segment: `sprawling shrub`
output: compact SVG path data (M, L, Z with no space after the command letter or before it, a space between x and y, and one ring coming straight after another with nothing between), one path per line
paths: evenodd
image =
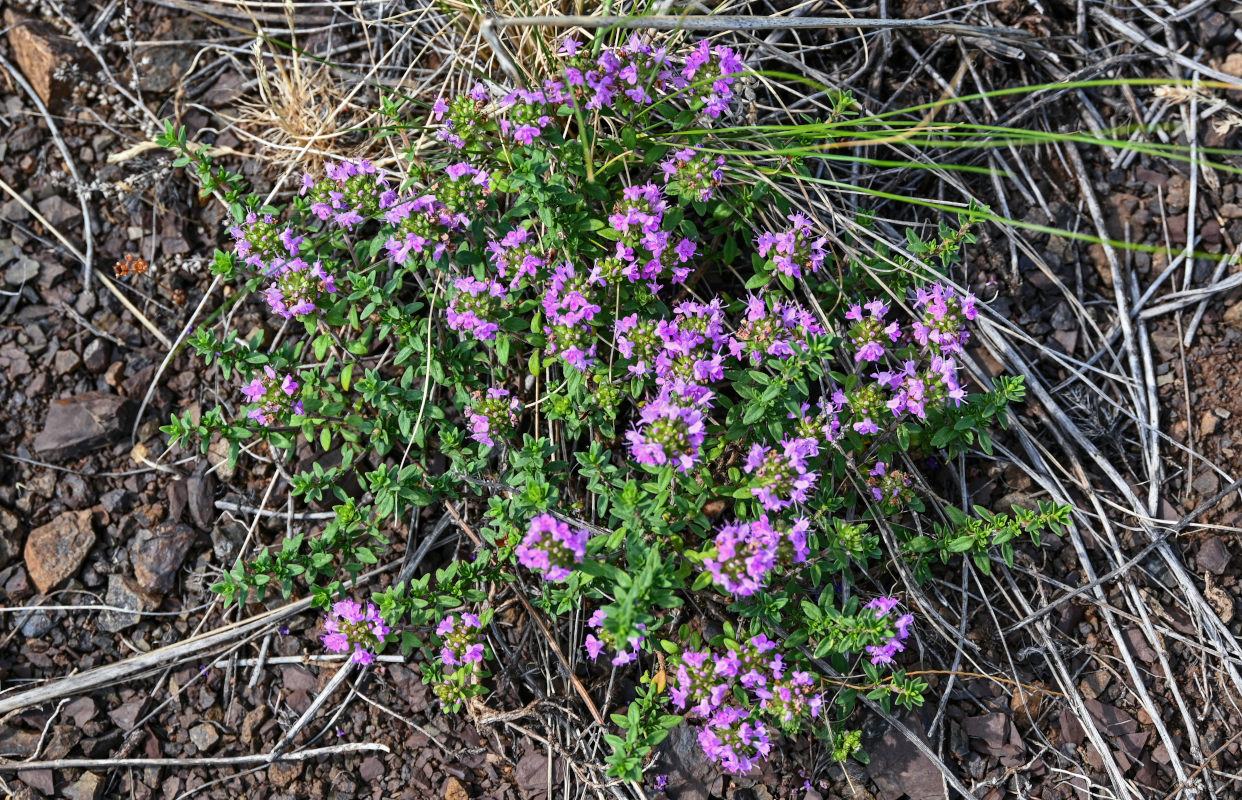
M457 709L488 690L489 588L509 586L557 621L585 607L586 627L556 627L597 670L634 670L641 686L627 713L614 716L612 774L638 781L650 750L678 723L694 725L705 753L727 771L743 773L768 755L778 737L811 730L832 738L838 759L858 750L858 737L841 724L861 690L887 703L919 704L926 683L899 668L917 625L915 610L888 596L879 530L894 532L892 558L907 559L923 577L937 558L967 552L985 566L995 545L1010 559L1015 535L1056 527L1064 512L1054 508L999 521L937 516L945 524L911 524L927 507L936 464L991 441L987 430L1023 392L1015 379L972 393L962 363L979 303L912 258L863 263L835 254L822 228L772 187L800 176L797 162L774 171L755 168L765 141L732 124L744 65L729 48L702 41L675 47L636 36L617 46L566 39L537 83L502 94L480 84L465 95L436 99L422 125L426 146L389 168L357 160L307 174L287 207L264 207L170 127L162 139L234 205L233 251L215 256L217 274L266 299L278 335L242 342L231 330L199 329L192 345L239 385L235 401L164 428L174 440L225 438L233 456L255 439L313 466L295 476L292 491L306 502L335 504L336 516L322 531L297 535L224 573L216 588L229 602L308 589L327 612L323 643L364 663L377 647L423 648L426 674L447 709ZM470 498L484 511L468 524L479 545L471 558L377 594L366 607L348 599L352 580L389 546L388 533L425 509ZM970 212L931 243L911 238L910 247L947 265L969 237ZM699 616L705 606L728 609L721 629ZM396 130L411 105L386 102Z

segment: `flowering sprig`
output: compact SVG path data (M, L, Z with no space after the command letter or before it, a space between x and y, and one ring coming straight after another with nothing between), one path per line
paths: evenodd
M503 438L510 435L517 424L523 407L523 403L506 389L498 387L492 387L487 390L486 397L477 398L468 413L471 431L470 438L489 447L495 446L494 435Z
M377 607L369 602L364 606L354 600L342 600L333 604L324 619L321 640L328 651L336 653L352 652L351 661L367 666L373 662L375 653L382 648L391 631L380 615Z
M242 390L247 402L257 404L247 414L248 418L265 426L274 424L277 420L290 414L299 416L303 414L303 405L299 395L299 384L290 373L280 376L272 366L265 365L261 374L257 374Z
M542 514L532 519L528 531L515 551L519 563L534 571L541 572L546 580L556 582L565 581L584 557L589 536L585 530L576 529L548 514Z

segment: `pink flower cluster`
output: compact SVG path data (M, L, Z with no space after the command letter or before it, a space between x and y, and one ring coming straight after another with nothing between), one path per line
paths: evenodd
M493 435L508 436L516 426L523 407L522 402L505 389L496 387L488 388L486 396L475 401L468 413L471 430L470 438L489 447L495 446Z
M745 641L739 648L720 651L689 651L682 654L670 691L674 705L702 725L698 740L705 754L732 774L745 774L770 754L773 735L760 714L772 716L782 725L793 728L801 719L818 717L824 706L823 695L815 691L815 680L809 673L790 669L776 644L762 633ZM738 702L739 689L747 702Z
M866 647L866 651L871 657L871 663L875 665L885 665L893 663L895 654L905 649L905 641L908 637L914 618L912 614L903 614L894 621L895 632L884 645L870 645ZM866 604L865 608L874 611L877 619L883 619L889 616L894 608L899 604L899 599L892 597L879 597Z
M712 576L715 583L726 591L738 596L749 596L763 588L770 574L776 567L802 563L810 556L806 539L810 524L808 520L799 518L789 525L780 520L770 521L766 514L753 522L736 522L724 525L717 533L714 542L714 555L704 560L703 566Z
M391 631L380 615L377 607L369 603L364 607L353 600L342 600L333 604L324 619L321 640L328 651L336 653L352 652L351 661L366 665L374 662L374 653L382 647Z
M659 164L666 185L671 182L670 191L682 198L687 198L704 202L710 199L723 178L723 169L727 162L724 156L713 156L709 153L700 153L692 148L683 148L673 152L671 156Z
M805 502L818 477L817 473L811 471L811 460L818 456L819 448L817 441L812 438L794 438L782 440L779 448L762 445L757 443L753 445L743 466L744 472L751 475L751 493L758 498L765 511L777 511L797 503Z
M584 647L592 661L596 660L607 647L612 647L617 651L610 661L613 666L620 666L634 662L637 658L642 644L646 640L644 635L631 636L622 646L618 644L617 637L604 629L608 614L602 609L597 609L588 620L587 624L594 632L588 633L584 641ZM641 623L636 626L639 630L645 631L647 627Z
M761 233L756 242L760 256L769 257L778 272L796 278L816 272L822 267L827 257L826 237L814 237L810 219L803 214L795 213L788 216L792 227L782 231L768 231Z
M437 625L436 634L441 640L440 658L444 666L455 667L481 666L484 656L484 645L481 640L482 622L476 614L463 612L458 615L448 614Z
M514 551L520 563L533 571L541 572L545 580L557 582L564 581L572 574L573 568L583 561L589 536L585 530L576 529L548 514L542 514L531 520L528 532Z
M258 404L247 413L248 418L262 425L271 425L282 416L288 414L303 415L302 403L298 396L299 384L290 373L281 377L270 365L264 365L262 374L254 377L251 382L242 388L242 392L248 402Z

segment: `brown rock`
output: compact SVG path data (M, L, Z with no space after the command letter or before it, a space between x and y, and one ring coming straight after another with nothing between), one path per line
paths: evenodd
M92 524L92 512L87 510L65 512L51 522L33 530L27 540L24 555L26 567L39 592L44 594L77 572L96 539Z
M211 530L215 522L216 512L214 503L215 499L216 480L213 474L206 471L207 465L204 460L199 465L194 474L186 481L188 492L188 506L192 520L197 527L204 530Z
M77 458L120 438L124 435L132 414L131 405L126 399L107 392L91 392L72 397L53 400L50 404L43 430L35 437L34 448L43 459L55 461Z
M1228 55L1221 69L1227 74L1237 77L1242 77L1242 53L1235 52Z
M109 712L109 716L116 725L124 731L132 730L145 704L145 698L138 697L121 705Z
M289 763L281 762L271 764L268 769L267 776L269 782L278 789L286 788L298 779L301 773L301 763L297 762Z
M155 610L160 605L160 598L141 590L135 582L121 575L113 573L108 576L108 586L105 598L106 605L122 609L129 609L129 611L106 610L101 612L97 624L99 630L110 633L116 633L138 624L141 619L140 612Z
M58 77L66 66L76 59L79 51L74 44L60 35L47 23L25 17L10 8L4 13L4 22L15 62L46 106L53 112L57 111L71 89L71 84L62 77Z
M45 796L52 796L54 792L54 778L52 770L48 769L17 771L17 776L20 781Z
M1217 536L1207 540L1200 547L1197 554L1197 563L1199 568L1217 575L1223 575L1228 566L1231 555L1228 548L1221 537Z
M213 724L207 723L202 723L191 728L189 732L190 739L197 749L200 754L204 754L214 746L220 739L220 735Z
M93 374L99 374L108 366L110 353L107 341L103 339L94 339L86 345L83 354L83 359L87 370Z
M866 771L880 791L876 795L894 800L904 794L911 800L943 800L945 793L944 779L929 759L918 750L902 732L890 726L880 740L863 742L871 758ZM919 738L928 743L924 725L917 715L908 712L899 719Z
M74 371L81 363L81 358L75 351L62 349L57 351L54 360L54 368L57 374L64 375Z
M92 697L81 697L68 704L64 709L65 716L72 719L76 725L80 728L95 717L98 713L98 706Z
M76 725L56 725L43 753L42 758L52 760L63 759L82 740L82 732Z
M369 783L373 783L380 779L385 773L385 768L381 759L376 756L371 756L363 760L359 768L359 776L365 781Z
M135 578L138 588L146 592L162 595L172 588L178 571L196 536L196 532L188 526L180 523L162 525L155 533L139 539L133 557Z
M70 202L60 195L53 195L44 199L37 204L38 209L51 225L67 235L70 231L65 228L72 228L81 218L81 208L79 204Z
M444 784L443 793L445 800L470 800L470 795L460 780L455 777L450 776Z
M104 787L104 780L98 773L86 772L75 782L64 789L63 796L68 800L99 800Z

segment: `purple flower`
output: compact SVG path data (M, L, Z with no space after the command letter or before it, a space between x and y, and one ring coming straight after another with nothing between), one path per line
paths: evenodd
M250 383L243 387L242 391L248 402L258 404L247 412L247 417L263 425L270 425L284 415L303 415L302 403L298 396L299 383L289 373L282 377L269 365L264 365L262 374L254 377Z
M471 438L489 447L494 446L493 434L504 436L511 434L517 423L524 405L506 389L494 387L489 389L485 397L477 398L468 412L471 428Z
M574 567L584 559L588 535L586 531L572 528L549 514L542 514L531 520L529 531L514 551L520 563L530 569L543 573L545 580L559 582L566 580L572 573Z
M818 456L818 445L816 440L808 438L784 439L779 449L758 444L753 445L743 466L745 472L752 475L751 491L760 501L765 510L776 511L796 503L806 502L809 490L816 484L818 475L810 470L809 460Z
M494 280L479 280L469 276L456 278L453 285L457 290L446 312L446 320L451 330L470 332L478 341L487 341L495 339L499 329L498 319L501 311L505 293L503 287Z
M368 603L365 607L353 600L342 600L333 604L324 618L321 640L328 652L343 653L353 650L352 661L365 665L374 662L374 652L383 646L391 630L384 621L375 605Z
M671 401L667 394L662 394L642 407L638 426L626 434L631 456L640 463L658 466L670 464L681 472L691 469L699 459L706 428L702 412L696 408L684 407Z
M927 289L916 289L913 305L922 315L913 322L912 335L916 342L932 350L937 355L959 353L970 336L965 327L966 322L975 319L978 313L975 298L969 293L961 294L946 284L934 283Z
M798 213L787 216L792 225L788 230L762 232L756 241L760 256L768 257L777 271L794 278L802 277L806 274L817 272L823 265L827 257L826 237L814 238L809 217Z
M736 596L748 596L763 588L770 573L776 566L801 563L810 555L806 545L806 532L809 527L809 521L798 519L791 527L782 521L771 522L765 514L758 521L733 523L723 526L715 537L715 554L703 561L704 567L712 576L715 583Z

